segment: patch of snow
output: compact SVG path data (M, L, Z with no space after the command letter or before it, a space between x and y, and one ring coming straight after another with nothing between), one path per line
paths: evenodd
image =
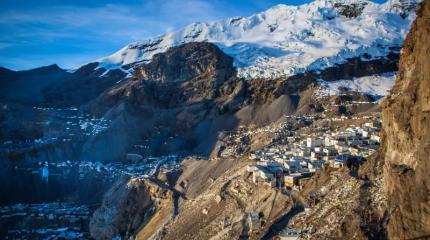
M102 77L107 76L107 75L110 71L110 69L106 69L108 70L104 70L106 71L102 73L99 77Z
M319 80L318 83L321 87L318 96L339 95L343 92L339 89L345 88L351 91L359 92L378 97L382 97L387 95L393 86L395 82L396 78L396 72L391 72L380 75L376 75L357 78L350 80L327 81Z

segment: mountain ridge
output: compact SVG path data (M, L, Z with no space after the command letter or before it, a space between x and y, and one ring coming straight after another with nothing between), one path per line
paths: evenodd
M189 42L199 42L203 41L212 42L227 54L233 57L235 65L238 69L238 76L249 79L259 77L271 79L328 67L352 57L359 57L382 58L393 52L398 52L415 14L410 14L416 5L417 1L412 1L411 6L405 7L397 1L389 1L383 4L379 4L363 0L333 1L326 0L320 0L299 6L277 5L265 11L246 17L237 17L206 23L193 23L177 31L127 45L114 54L95 60L103 67L107 69L117 68L135 63L150 61L153 55L167 50L168 48Z

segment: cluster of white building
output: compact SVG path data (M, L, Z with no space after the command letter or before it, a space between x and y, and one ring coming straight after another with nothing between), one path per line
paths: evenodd
M216 157L232 157L240 155L245 152L251 138L261 133L268 134L266 133L272 134L272 140L288 135L290 135L291 131L292 125L288 120L291 120L297 123L302 123L309 124L313 121L319 118L318 116L304 115L284 115L285 121L258 128L254 125L250 125L250 128L244 127L239 127L239 131L224 131L222 135L225 135L224 143L222 151L215 157L210 158L212 159L216 159Z
M378 149L380 140L380 122L369 122L359 126L352 125L343 130L335 131L331 131L327 128L317 129L316 133L305 137L301 136L288 137L288 143L269 147L250 154L250 159L254 160L255 164L249 165L247 171L252 173L254 183L263 182L268 183L274 187L281 187L285 186L291 188L300 186L300 181L312 175L317 169L321 169L325 165L334 168L339 168L350 162L358 162L372 154Z

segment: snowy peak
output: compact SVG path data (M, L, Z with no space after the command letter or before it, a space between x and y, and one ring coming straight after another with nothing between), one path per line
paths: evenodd
M236 17L209 23L193 23L175 32L128 45L112 55L97 60L104 68L116 68L121 66L138 62L149 62L155 54L164 52L171 47L190 42L212 42L233 58L238 71L239 76L247 78L263 77L272 78L287 76L309 70L321 69L344 61L348 58L366 55L372 58L384 57L391 51L392 47L399 48L402 44L404 38L415 15L409 13L417 3L404 0L393 0L383 4L378 4L363 0L318 0L299 6L277 5L263 12L247 17Z

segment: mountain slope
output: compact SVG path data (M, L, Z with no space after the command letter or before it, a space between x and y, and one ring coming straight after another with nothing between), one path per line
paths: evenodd
M151 155L177 153L185 151L207 155L212 151L219 135L223 131L231 131L241 124L257 123L263 125L275 121L287 113L294 113L301 98L296 95L313 83L313 78L298 77L294 79L290 79L275 81L267 81L263 79L248 81L234 77L235 69L232 64L232 59L213 44L207 43L188 43L168 50L167 52L156 55L150 63L135 66L135 71L132 77L117 84L86 106L85 110L96 116L111 120L111 127L97 136L90 139L84 146L84 159L97 159L101 161L117 159L121 157L127 149ZM269 107L277 101L276 112L266 112L264 107ZM137 150L131 147L136 144L144 144L149 148ZM107 144L115 147L106 149ZM125 133L118 137L118 133ZM284 104L290 101L294 103Z
M178 31L128 45L112 55L97 60L104 68L115 68L138 62L149 62L154 55L165 51L170 47L189 42L212 42L233 58L239 75L248 79L257 77L272 78L291 75L311 70L324 68L342 62L351 57L362 57L366 59L385 57L391 52L398 52L411 22L416 17L408 12L414 9L415 1L406 4L396 1L390 1L384 4L378 4L364 0L352 0L342 1L318 0L311 3L297 6L278 5L263 12L249 17L238 17L210 23L194 23Z
M14 71L4 68L0 68L0 88L2 92L0 99L2 101L17 101L24 102L28 101L41 102L43 98L41 90L55 84L63 83L64 79L68 77L69 73L55 65L49 65L51 66L41 67L26 71Z

